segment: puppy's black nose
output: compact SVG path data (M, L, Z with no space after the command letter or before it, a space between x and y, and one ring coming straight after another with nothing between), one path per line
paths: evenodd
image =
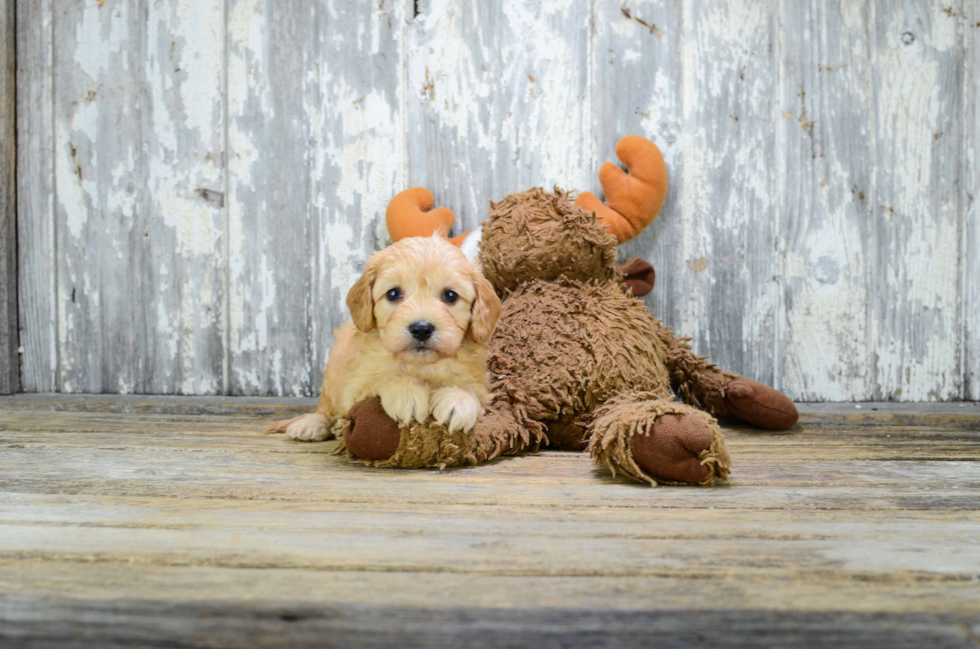
M422 321L417 321L409 325L408 329L414 339L423 342L429 339L432 335L435 329L434 325L428 322Z

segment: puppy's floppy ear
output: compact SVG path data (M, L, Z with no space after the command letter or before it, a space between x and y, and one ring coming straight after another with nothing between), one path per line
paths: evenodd
M474 286L476 295L471 308L471 315L469 327L469 334L476 343L485 343L491 336L501 314L502 307L501 302L489 281L474 267L471 276L471 280Z
M346 300L354 324L361 331L366 333L374 329L375 321L373 311L374 302L372 293L373 287L382 258L380 253L375 253L368 261L362 274L349 291Z

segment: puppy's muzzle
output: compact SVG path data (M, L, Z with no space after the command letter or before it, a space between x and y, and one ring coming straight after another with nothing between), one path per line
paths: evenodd
M423 321L412 322L408 327L408 330L414 339L420 342L424 342L430 339L435 330L435 326L429 322Z

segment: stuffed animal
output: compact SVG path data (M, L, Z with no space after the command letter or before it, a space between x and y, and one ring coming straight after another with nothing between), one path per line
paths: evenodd
M432 422L400 427L384 413L376 399L355 405L338 452L383 467L440 467L479 463L499 456L551 448L588 451L596 462L644 483L706 483L729 476L730 460L715 416L731 416L767 429L790 429L799 417L793 403L777 390L718 368L693 352L687 338L679 337L652 315L634 294L652 288L653 269L638 261L617 265L617 245L636 236L659 214L667 188L667 170L659 149L647 139L630 135L619 142L615 151L628 171L606 162L599 174L607 203L585 191L575 199L556 187L552 193L536 188L510 195L490 206L489 218L480 229L452 239L482 270L503 301L503 313L489 342L489 368L493 401L470 434L452 433ZM447 208L432 209L433 195L420 187L396 195L388 207L387 222L392 239L449 232L455 217Z

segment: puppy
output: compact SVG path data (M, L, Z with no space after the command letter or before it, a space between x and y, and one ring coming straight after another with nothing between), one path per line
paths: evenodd
M407 238L371 256L361 277L346 296L353 321L338 328L323 378L322 389L316 413L274 423L269 431L284 432L290 438L307 441L320 441L331 438L351 407L366 398L379 396L384 412L403 425L432 418L452 431L470 432L489 400L486 344L501 313L501 303L491 285L458 248L439 235Z

